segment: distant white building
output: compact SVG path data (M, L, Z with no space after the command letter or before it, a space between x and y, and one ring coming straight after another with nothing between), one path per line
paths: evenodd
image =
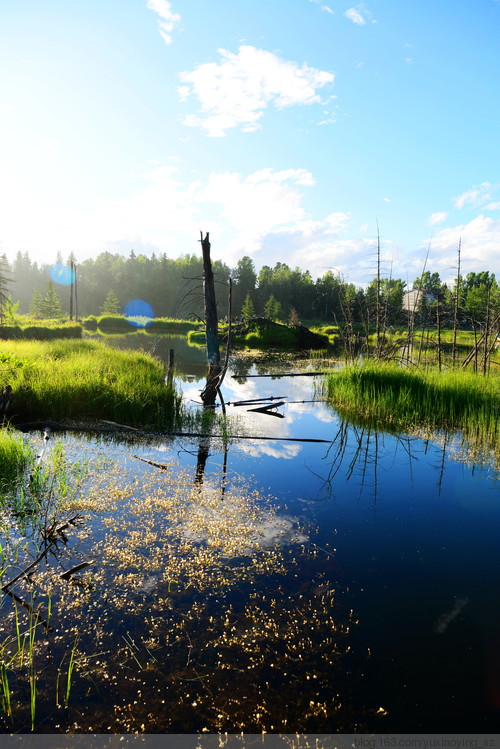
M424 292L419 289L410 289L412 290L405 291L403 297L403 308L409 312L415 312L418 307L418 303L422 293L424 293L424 297L426 305L428 305L436 301L434 295Z

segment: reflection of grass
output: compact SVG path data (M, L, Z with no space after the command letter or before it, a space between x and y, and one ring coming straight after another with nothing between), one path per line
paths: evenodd
M14 353L23 366L10 369L9 381L14 391L16 413L33 418L48 417L87 417L108 418L122 423L161 426L171 424L180 411L180 399L173 390L165 386L163 368L161 364L149 355L138 352L113 350L99 342L87 341L66 341L32 342L11 342L4 344L5 351Z
M324 389L328 398L345 416L350 414L395 428L411 428L422 425L462 430L477 437L492 446L498 446L499 378L493 376L485 377L462 371L452 371L440 372L436 370L421 371L405 369L397 365L368 361L361 366L351 366L331 373L325 378Z

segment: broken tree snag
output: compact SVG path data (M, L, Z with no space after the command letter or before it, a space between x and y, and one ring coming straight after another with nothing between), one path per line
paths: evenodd
M203 238L204 233L200 232L203 258L203 282L205 317L208 373L207 374L207 383L201 394L202 401L206 405L214 405L221 371L218 332L218 323L213 272L210 255L209 233Z

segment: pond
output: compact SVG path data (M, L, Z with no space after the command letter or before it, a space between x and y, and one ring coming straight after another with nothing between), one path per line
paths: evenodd
M66 465L61 485L52 482L46 503L70 495L61 517L72 521L54 540L44 559L9 589L19 600L4 595L2 640L10 635L12 652L16 650L16 610L21 633L30 628L27 606L41 607L33 647L31 671L14 660L8 670L13 718L3 715L4 729L43 732L190 733L194 732L375 733L496 732L500 711L500 596L498 467L485 456L474 456L452 435L392 435L345 422L323 401L319 389L321 360L256 359L247 354L234 357L222 388L229 421L225 429L215 421L210 436L123 435L119 438L71 434L48 440ZM10 517L9 549L17 549L18 559L2 578L9 581L36 552L33 543L23 550L24 539L41 532L31 514ZM188 364L182 386L186 401L198 401L203 382L203 351ZM268 413L255 412L264 398L275 406ZM36 710L29 706L32 693L36 693ZM40 433L30 436L39 447Z

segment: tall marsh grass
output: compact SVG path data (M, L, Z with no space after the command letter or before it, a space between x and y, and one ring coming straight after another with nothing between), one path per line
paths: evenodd
M58 320L54 321L33 322L28 324L0 325L0 339L7 340L51 340L63 338L68 339L77 339L82 337L82 326L78 323L64 322Z
M14 416L36 420L41 417L65 418L106 418L122 423L162 428L171 424L180 413L180 398L173 389L165 386L163 365L146 353L113 350L101 342L58 340L49 342L31 341L5 342L3 349L5 353L14 355L17 367L5 365L11 370L3 375L14 390Z
M24 443L22 435L8 428L0 428L0 498L4 487L10 487L15 482L31 458L31 451Z
M353 365L328 374L323 383L324 395L343 415L352 416L386 426L405 429L420 426L426 426L464 431L486 441L491 446L499 447L498 421L500 414L500 378L496 376L483 376L460 370L445 371L408 369L392 363L368 361L361 365Z

